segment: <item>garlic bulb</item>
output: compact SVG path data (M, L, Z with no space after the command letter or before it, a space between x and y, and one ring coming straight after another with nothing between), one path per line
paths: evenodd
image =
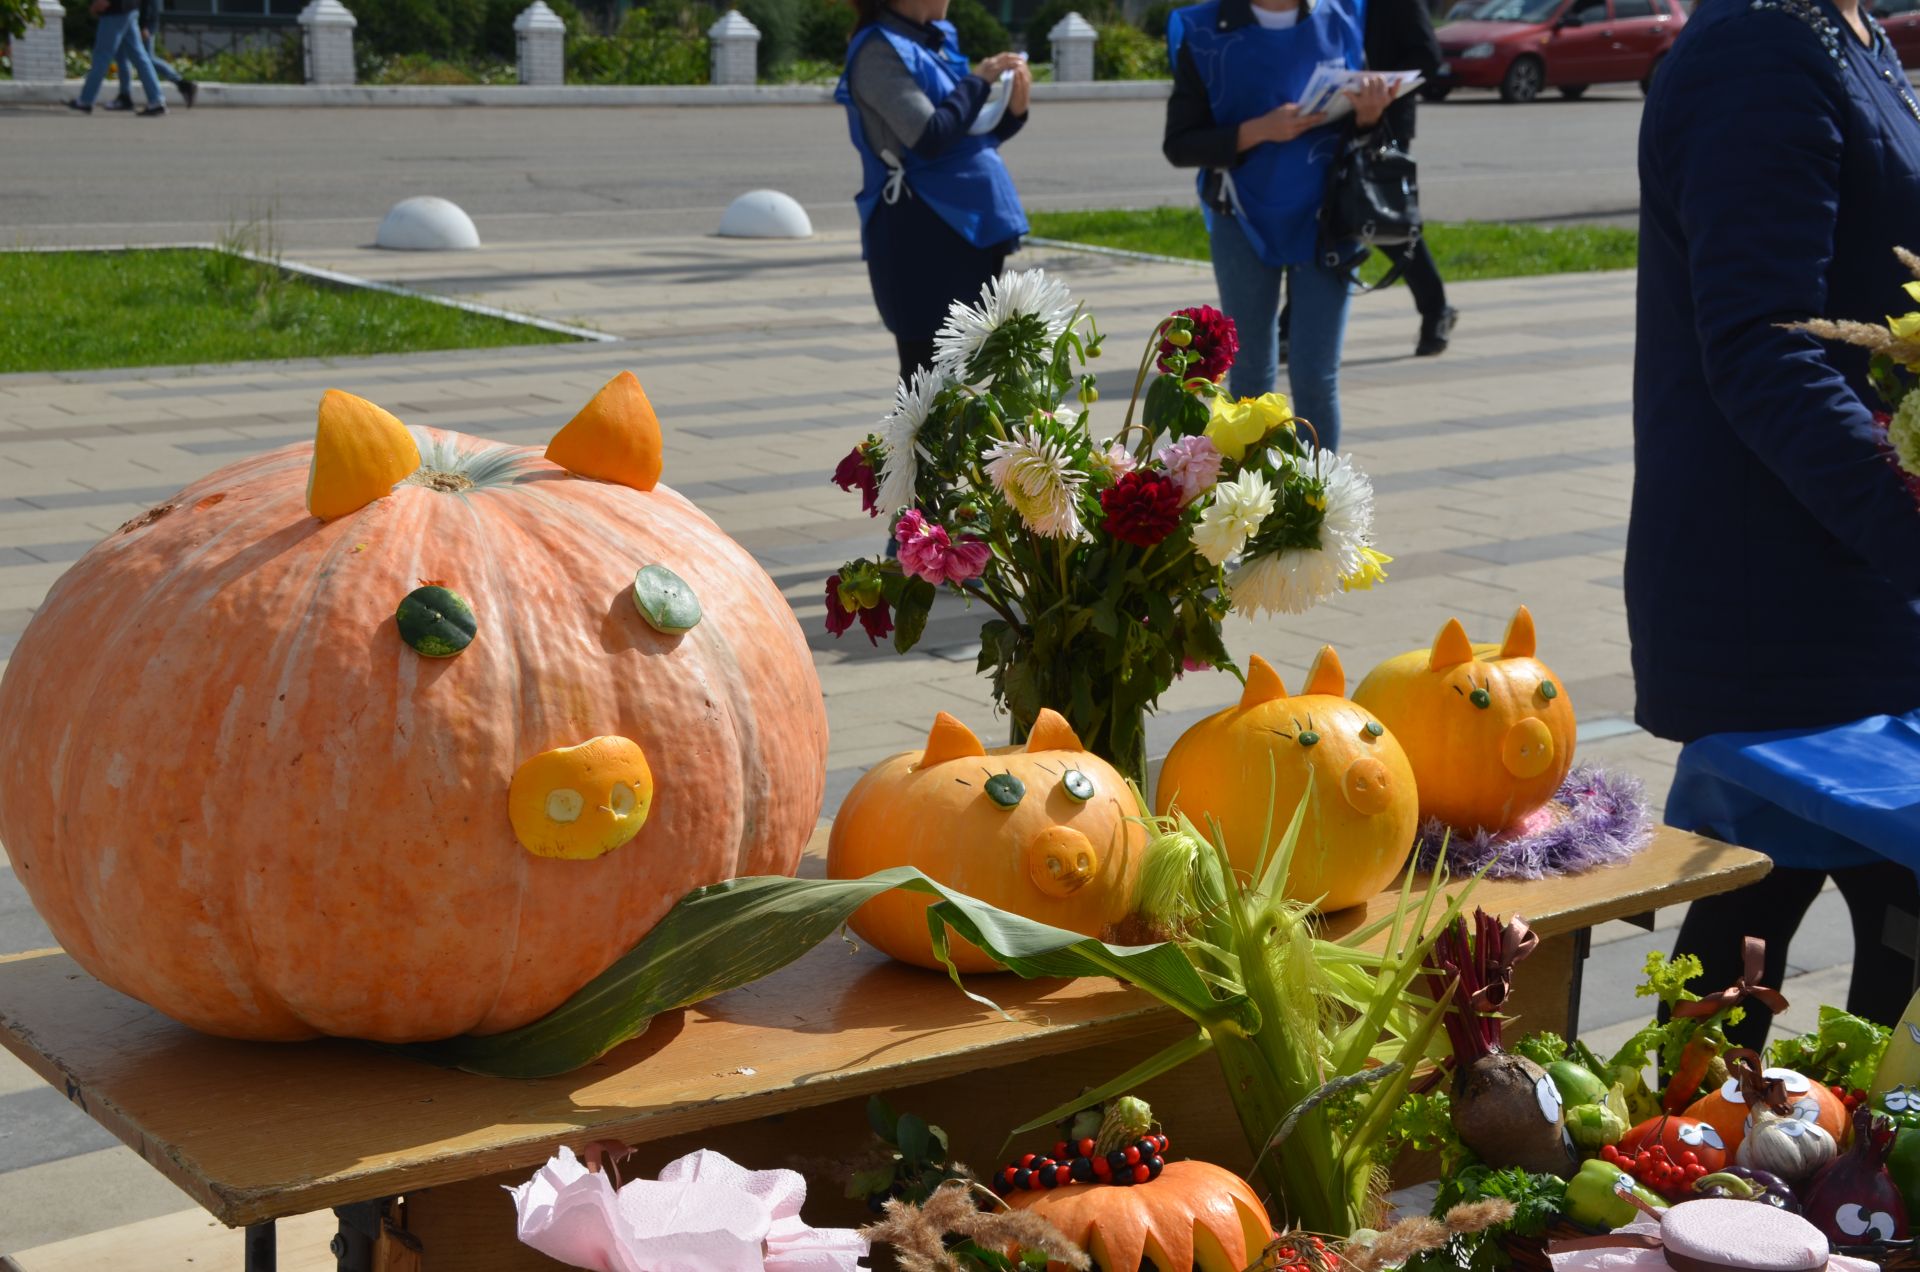
M1777 1114L1763 1106L1755 1108L1747 1119L1745 1135L1735 1155L1739 1164L1750 1169L1771 1172L1797 1188L1837 1155L1838 1147L1831 1135L1817 1124L1791 1115Z

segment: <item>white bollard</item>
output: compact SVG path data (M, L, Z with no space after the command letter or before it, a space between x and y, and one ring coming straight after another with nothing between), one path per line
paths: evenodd
M515 18L518 78L521 85L559 85L564 83L565 23L543 0L535 0Z
M710 41L710 82L715 85L750 86L757 83L757 47L762 36L752 22L736 9L730 9L710 27L707 33Z
M801 204L781 191L757 190L742 195L733 200L725 210L717 228L720 237L806 239L813 235L810 219Z
M12 67L15 80L23 82L62 82L66 77L63 31L64 7L58 0L39 0L38 7L42 25L28 25L24 34L12 41Z
M356 77L352 34L357 24L353 14L338 0L312 0L299 14L297 20L302 29L304 80L310 84L354 84Z
M1088 82L1095 78L1095 47L1098 36L1097 29L1077 12L1070 12L1051 29L1048 35L1052 48L1054 82Z

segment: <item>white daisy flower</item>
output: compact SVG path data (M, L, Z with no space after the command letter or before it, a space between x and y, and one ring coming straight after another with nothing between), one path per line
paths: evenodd
M1067 330L1076 308L1068 288L1039 269L1002 274L982 285L980 303L976 308L955 300L935 339L935 368L952 379L964 379L967 367L992 333L1012 318L1023 314L1041 319L1049 346Z
M1192 530L1192 540L1196 551L1212 565L1219 566L1243 549L1247 536L1231 519L1216 514L1211 506Z
M1257 556L1239 565L1228 575L1227 586L1233 610L1251 616L1262 612L1303 614L1338 589L1342 575L1330 551L1286 549Z
M920 445L918 438L939 392L946 387L947 378L935 372L922 369L915 372L911 382L903 380L897 384L894 409L881 421L879 437L883 453L876 504L880 516L891 517L914 503L920 457L931 458Z
M1066 447L1028 426L1016 428L1008 439L996 442L984 452L987 473L994 486L1032 532L1047 537L1081 538L1084 532L1078 513L1079 493L1087 476L1073 467Z
M1330 556L1340 578L1352 575L1363 566L1363 549L1370 546L1374 511L1373 491L1370 480L1347 456L1336 456L1323 451L1316 453L1313 462L1314 473L1323 482L1327 501L1320 532L1322 551Z

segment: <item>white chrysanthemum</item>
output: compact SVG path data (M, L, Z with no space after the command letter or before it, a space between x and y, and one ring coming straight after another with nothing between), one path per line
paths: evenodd
M1195 550L1212 565L1219 566L1244 548L1247 537L1230 519L1216 514L1210 507L1193 529L1192 538Z
M946 376L921 368L910 381L902 380L897 384L894 409L881 421L879 437L883 453L876 504L879 515L890 517L914 504L920 457L927 457L918 440L936 397L947 384Z
M1371 544L1374 509L1373 491L1370 480L1347 456L1336 456L1323 451L1315 453L1314 472L1323 483L1327 502L1320 531L1322 551L1330 557L1339 577L1351 576L1362 567L1363 549Z
M946 319L935 338L935 368L952 379L963 379L968 365L991 334L1011 318L1027 314L1041 319L1049 346L1068 329L1076 308L1066 285L1049 277L1042 268L1003 274L982 285L980 305L971 306L959 301L952 302Z
M1034 533L1049 537L1080 538L1084 534L1078 511L1079 494L1087 475L1074 467L1066 447L1043 436L1031 427L1016 428L1008 439L996 442L985 451L986 471L995 488Z
M1246 560L1228 575L1227 586L1233 611L1252 616L1262 612L1298 614L1306 612L1337 590L1342 576L1331 552L1294 549L1283 549Z
M1230 481L1216 486L1214 502L1209 511L1217 509L1247 536L1256 535L1262 522L1275 508L1275 491L1265 475L1257 470L1245 470Z

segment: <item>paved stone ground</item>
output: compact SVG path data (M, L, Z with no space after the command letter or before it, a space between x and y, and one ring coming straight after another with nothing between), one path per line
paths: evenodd
M885 408L893 362L848 235L800 243L743 243L700 238L532 242L456 256L402 255L347 249L292 252L314 263L587 323L627 338L621 343L318 362L0 377L0 658L6 655L52 581L99 537L214 466L310 434L317 395L336 384L378 400L409 421L540 443L618 369L640 374L668 429L667 476L753 551L786 592L815 649L833 727L829 807L867 764L919 742L936 709L952 709L985 735L1000 732L971 661L976 617L941 602L922 653L906 659L822 632L821 580L841 559L878 548L880 528L826 480L833 464ZM1620 582L1631 460L1628 414L1633 281L1627 274L1469 284L1454 289L1466 316L1452 352L1437 361L1410 358L1416 320L1403 291L1360 299L1349 334L1344 406L1349 445L1377 484L1382 545L1396 556L1389 585L1336 600L1299 619L1231 623L1226 640L1238 655L1259 651L1291 678L1300 676L1320 643L1335 643L1352 673L1429 639L1447 616L1459 614L1478 638L1495 639L1518 601L1533 607L1545 652L1580 709L1583 757L1640 773L1657 799L1670 777L1674 748L1634 730ZM0 1251L181 1208L183 1197L15 1064L0 1059ZM1138 342L1167 308L1213 299L1206 270L1032 250L1015 261L1060 270L1112 334L1097 423L1118 421ZM1672 936L1612 927L1597 934L1582 1027L1603 1041L1644 1014L1630 994L1642 956ZM1839 997L1850 959L1843 927L1814 919L1795 949L1791 996L1806 1007ZM1235 696L1228 676L1191 675L1170 692L1149 739L1156 755L1189 723ZM0 953L49 943L8 871L0 868Z

